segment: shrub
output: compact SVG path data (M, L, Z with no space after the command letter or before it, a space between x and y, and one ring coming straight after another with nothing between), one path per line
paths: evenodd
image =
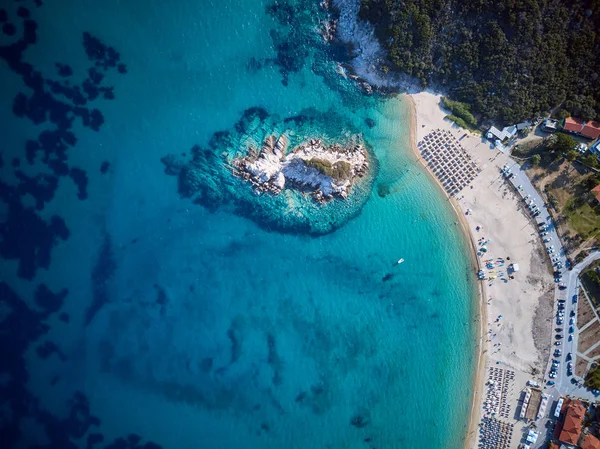
M339 161L333 164L329 161L324 159L316 158L312 158L304 163L309 167L315 168L324 175L329 176L338 181L342 180L346 180L350 178L352 170L351 164L345 161Z
M587 388L592 389L600 389L600 365L596 364L591 368L586 376L584 384Z
M453 116L455 116L463 120L468 126L464 126L465 128L474 127L474 129L477 125L477 121L475 117L471 114L469 105L465 103L460 102L451 100L445 97L442 97L442 101L445 107L451 111Z
M452 121L458 125L459 126L465 129L471 129L471 127L461 118L457 116L453 115L447 115L444 117Z

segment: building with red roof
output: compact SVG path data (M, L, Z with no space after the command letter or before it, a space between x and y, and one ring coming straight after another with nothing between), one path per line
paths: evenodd
M580 133L581 133L582 136L592 139L597 139L600 135L600 122L594 121L588 121L583 127Z
M600 449L600 440L594 436L590 434L589 434L582 438L581 448L584 449Z
M596 437L590 434L589 434L582 438L581 448L584 449L600 449L600 440Z
M600 185L597 186L591 190L591 192L599 203L600 201Z
M563 130L566 131L579 134L582 130L584 126L584 121L580 119L572 117L566 117L564 123Z
M576 118L572 117L568 117L564 119L563 131L564 131L576 134L591 139L596 139L600 137L600 122L594 121L588 121L586 122L581 119Z
M566 411L561 431L559 437L559 441L568 444L577 445L582 429L582 423L586 412L586 408L582 402L575 400L570 403Z

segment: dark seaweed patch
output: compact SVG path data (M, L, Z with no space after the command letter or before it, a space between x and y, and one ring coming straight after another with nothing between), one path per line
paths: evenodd
M49 358L53 354L57 354L61 361L66 361L67 359L65 355L55 343L49 340L47 340L36 348L36 352L40 358L45 359Z
M265 61L262 65L269 63L277 66L282 76L282 84L287 86L290 74L300 71L305 66L309 53L310 44L317 45L317 41L315 41L315 33L311 32L307 35L306 31L309 27L298 26L296 22L303 19L303 9L315 6L311 5L293 4L287 1L275 0L265 7L266 12L276 20L281 25L278 30L272 29L269 32L273 45L276 51L276 57ZM249 64L250 70L255 70L256 64Z
M40 284L35 291L35 304L42 309L42 316L46 318L60 310L68 293L68 289L63 289L58 293L54 293L43 284Z
M16 28L13 24L9 23L4 23L2 27L2 30L5 35L10 36L14 36L16 33Z
M86 172L79 168L75 167L70 169L69 175L76 185L78 189L78 197L80 200L84 200L88 198L87 190L88 178Z
M64 77L68 77L73 75L73 73L72 68L68 65L60 63L55 63L59 76Z
M30 11L26 8L22 6L20 6L17 10L17 15L22 18L29 18L30 14Z
M18 276L25 279L32 279L39 268L49 269L52 248L60 240L66 240L70 234L63 219L55 215L48 221L43 220L33 209L25 207L21 204L19 190L0 181L0 198L9 206L6 220L0 224L0 255L6 259L19 261L18 268ZM44 201L46 197L41 195L39 201Z
M31 195L36 200L36 209L42 210L47 202L49 202L53 197L58 185L58 178L55 176L47 174L39 174L33 177L29 177L19 170L15 170L15 175L20 181L17 187L17 194L21 197L27 194Z

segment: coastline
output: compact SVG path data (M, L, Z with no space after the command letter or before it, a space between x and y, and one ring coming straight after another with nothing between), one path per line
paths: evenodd
M484 370L487 363L486 351L483 344L483 337L487 331L485 318L487 314L487 308L484 299L487 295L484 282L477 282L478 286L477 302L478 306L478 312L475 318L480 324L477 339L477 364L472 378L473 394L464 444L465 449L473 447L477 433L477 429L480 418L480 411L478 406L481 402L483 389ZM449 202L457 217L462 231L470 246L471 265L475 271L481 270L481 265L477 253L476 237L470 230L461 207L457 202L448 195L439 181L421 156L417 146L418 137L417 130L417 107L412 94L405 94L410 106L410 145L415 157Z

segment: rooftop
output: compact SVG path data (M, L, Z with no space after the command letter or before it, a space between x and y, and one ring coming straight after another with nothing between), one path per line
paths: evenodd
M592 193L596 199L596 200L600 202L600 185L597 186L591 190Z
M581 132L584 126L584 124L583 120L577 118L571 117L567 117L564 124L563 129L570 132L579 133Z
M600 137L600 122L594 121L588 121L585 125L581 131L581 134L586 137L593 139Z
M568 444L577 445L582 428L582 422L586 412L586 408L581 401L572 401L569 405L566 412L561 432L559 438L560 441Z
M581 446L582 449L600 449L600 440L594 436L590 434L588 434L583 441L582 445Z

